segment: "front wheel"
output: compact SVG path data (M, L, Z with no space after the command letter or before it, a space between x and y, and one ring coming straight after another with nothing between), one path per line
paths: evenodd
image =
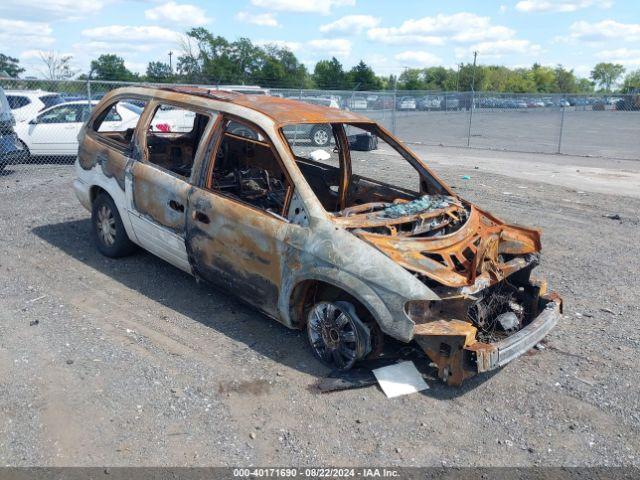
M131 254L135 249L135 244L129 239L113 199L105 193L100 193L94 201L92 207L92 231L95 243L99 251L105 256L115 258L122 257Z
M331 135L331 131L329 127L325 126L319 126L313 128L310 135L312 143L316 146L322 147L326 146L330 143Z
M307 320L307 328L308 338L314 355L322 362L331 367L341 370L348 370L359 360L365 357L371 350L371 337L369 328L357 317L354 306L346 301L326 302L318 302L310 311Z

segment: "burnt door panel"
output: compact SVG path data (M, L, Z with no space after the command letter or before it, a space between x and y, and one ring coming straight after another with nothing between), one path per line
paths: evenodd
M131 171L131 180L128 186L129 190L129 216L136 236L141 246L158 256L184 270L190 271L184 240L185 224L188 196L188 192L191 187L189 183L156 167L140 162L134 162Z
M207 280L232 292L272 316L277 316L278 294L281 282L281 259L285 257L283 250L288 229L293 226L283 221L238 202L204 189L193 188L188 203L186 241L188 254L194 273Z

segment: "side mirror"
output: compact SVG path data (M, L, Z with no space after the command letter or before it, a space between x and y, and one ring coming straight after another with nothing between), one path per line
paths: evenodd
M28 123L32 125L35 125L39 123L38 119L36 118L32 118L34 119L31 119Z

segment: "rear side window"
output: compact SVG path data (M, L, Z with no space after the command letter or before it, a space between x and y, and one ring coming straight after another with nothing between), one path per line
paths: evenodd
M9 103L9 105L11 109L16 109L21 108L29 104L30 100L26 97L25 96L7 95L7 99Z
M129 146L142 111L147 103L137 99L131 99L123 98L103 108L94 121L91 127L99 136L116 143L123 147Z
M44 104L44 105L43 109L48 108L52 106L57 105L61 103L64 103L64 100L60 95L57 94L53 95L44 95L39 97L39 98Z

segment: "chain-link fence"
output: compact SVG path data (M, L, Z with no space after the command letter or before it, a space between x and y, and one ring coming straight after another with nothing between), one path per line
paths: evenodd
M637 140L640 129L640 95L506 94L478 92L388 91L369 92L283 89L270 88L258 92L357 112L377 121L409 144L438 145L542 153L556 153L630 159L640 159ZM18 178L35 166L39 168L66 169L71 165L77 151L77 134L92 108L107 91L130 84L124 82L0 79L0 86L4 89L15 123L13 127L22 150L18 157L0 153L0 164L5 168L2 177ZM6 124L2 131L6 139Z

